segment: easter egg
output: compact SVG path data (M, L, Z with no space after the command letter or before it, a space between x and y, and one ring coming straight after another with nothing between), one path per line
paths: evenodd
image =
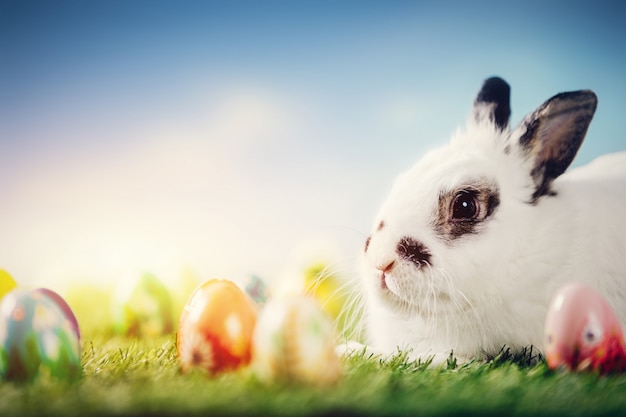
M6 380L29 381L44 375L65 380L74 380L81 376L80 348L78 339L74 330L62 311L51 299L40 292L15 290L2 299L0 306L0 376Z
M16 283L9 273L4 270L0 269L0 300L9 292L17 287Z
M268 288L263 279L258 276L253 274L249 278L245 284L244 287L246 294L259 306L263 306L266 302L270 296Z
M332 321L321 309L316 301L309 296L298 295L290 298L271 300L261 313L253 337L253 365L257 375L265 381L279 380L317 384L326 384L335 382L341 375L341 363L335 351L335 336Z
M211 373L235 369L250 362L251 356L251 343L257 312L255 304L238 286L231 281L219 279L212 279L206 281L198 286L191 295L182 312L178 332L177 345L181 369L185 371L195 368L203 369Z
M63 314L64 318L68 321L72 329L76 335L78 340L80 341L80 334L79 325L76 317L70 306L68 304L59 294L49 289L45 288L40 288L33 290L34 293L38 293L45 297L49 299L60 309Z
M320 306L327 314L333 318L339 317L343 308L346 304L346 294L341 290L344 286L343 282L335 275L329 272L329 268L322 263L318 263L312 265L304 271L304 291L318 300Z
M588 285L577 282L571 282L560 288L555 294L549 306L544 329L544 354L549 368L555 370L562 368L579 371L591 370L603 374L617 373L626 371L626 345L621 323L619 319L603 294Z
M138 337L154 337L171 333L174 328L171 296L166 288L157 277L145 272L134 286L123 283L112 304L113 325L116 332L123 335Z

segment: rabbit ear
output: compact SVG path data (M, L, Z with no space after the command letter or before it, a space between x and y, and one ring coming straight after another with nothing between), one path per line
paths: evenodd
M474 118L477 124L481 124L487 122L493 123L499 130L505 130L508 126L510 114L510 88L507 82L498 77L491 77L485 81L474 102Z
M592 91L588 90L577 91L558 94L548 100L523 120L518 128L511 136L513 142L517 141L523 155L532 162L531 175L534 181L536 188L531 201L535 203L540 196L551 193L550 186L552 181L564 172L573 160L583 141L597 105L597 97Z

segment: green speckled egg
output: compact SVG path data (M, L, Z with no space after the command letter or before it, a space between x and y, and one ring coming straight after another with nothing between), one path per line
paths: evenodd
M156 337L174 332L174 327L171 295L162 282L154 275L146 273L132 286L121 287L112 305L113 323L116 332L123 335L138 337Z
M37 377L46 376L70 381L79 378L82 372L80 360L80 348L78 339L74 329L59 307L43 294L21 290L15 290L5 296L0 304L0 375L3 379L15 381L31 381Z

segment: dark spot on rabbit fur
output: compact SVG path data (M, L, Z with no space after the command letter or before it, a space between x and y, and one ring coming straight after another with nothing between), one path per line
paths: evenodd
M484 181L474 181L460 186L453 190L447 190L440 193L437 211L434 216L433 226L435 231L441 239L449 244L465 235L478 233L482 224L494 214L500 202L499 191L496 185L490 182ZM468 194L473 197L477 208L476 216L470 219L454 219L452 205L455 197L461 193Z
M397 254L403 259L414 263L417 267L421 267L425 265L430 265L431 255L427 247L422 243L410 237L403 237L397 245L396 250Z
M370 236L366 239L365 243L364 252L367 253L372 236ZM381 231L385 226L385 222L381 220L377 227L377 231Z

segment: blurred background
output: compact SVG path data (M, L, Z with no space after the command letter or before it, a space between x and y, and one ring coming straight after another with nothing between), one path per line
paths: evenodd
M321 260L347 276L353 275L371 221L395 177L429 149L443 143L466 120L475 94L486 77L499 74L512 85L513 124L556 92L588 88L599 95L599 108L575 165L581 165L604 153L626 149L623 123L626 64L625 2L583 2L311 1L1 1L0 6L0 265L23 285L61 288L76 282L115 283L138 271L150 271L173 283L185 269L201 279L213 277L238 278L253 273L272 281L299 265Z

